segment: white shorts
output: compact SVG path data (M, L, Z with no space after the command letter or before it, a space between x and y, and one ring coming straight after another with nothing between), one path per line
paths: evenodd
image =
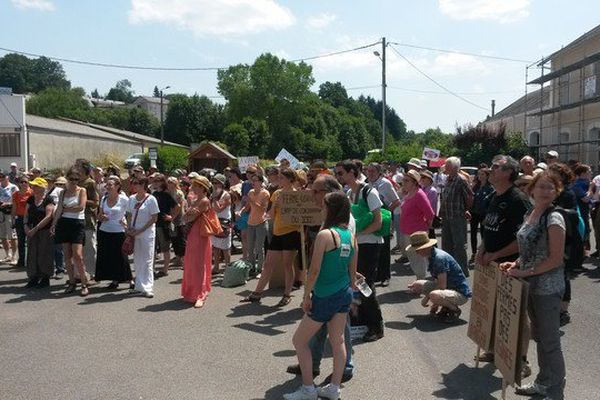
M10 240L16 238L15 231L12 227L12 220L10 215L0 212L0 240Z
M468 300L468 298L462 294L454 290L448 289L436 289L438 284L434 281L426 280L420 280L419 282L423 284L422 294L429 295L433 292L445 300L458 307L464 305Z

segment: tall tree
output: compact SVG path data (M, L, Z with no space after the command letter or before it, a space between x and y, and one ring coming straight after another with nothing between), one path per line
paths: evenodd
M160 97L160 91L156 85L153 90L153 97Z
M132 86L131 82L127 79L119 80L114 87L110 89L106 97L107 100L119 101L127 103L132 103L134 99L134 91L132 90Z
M222 134L225 123L223 106L213 102L205 96L201 96L195 95L190 97L186 95L179 94L169 95L169 107L167 111L164 128L166 139L178 143L189 144L193 142L199 143L204 140L214 140L219 139Z
M336 107L346 106L349 100L347 92L343 85L339 82L333 83L328 81L320 85L318 94L321 99Z
M11 53L0 58L0 86L11 87L14 93L37 93L47 88L70 89L70 83L67 79L61 64L45 57L41 57L36 59L31 59L19 54Z
M99 99L100 97L100 95L97 88L95 89L91 92L91 97L95 99Z

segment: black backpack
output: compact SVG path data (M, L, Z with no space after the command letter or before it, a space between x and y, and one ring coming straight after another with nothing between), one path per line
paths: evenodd
M565 263L565 267L569 269L578 268L583 264L584 256L584 243L578 231L579 219L579 214L577 209L566 209L558 206L554 206L547 209L542 216L543 226L547 226L547 220L548 216L551 212L555 211L561 214L565 222L565 245L563 258Z

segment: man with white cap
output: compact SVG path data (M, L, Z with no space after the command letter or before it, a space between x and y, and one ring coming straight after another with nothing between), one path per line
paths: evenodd
M17 185L18 179L18 167L16 162L12 162L10 165L10 172L8 173L8 177L11 184Z
M555 163L559 162L559 154L555 150L551 150L546 153L544 158L547 165L549 166Z
M428 259L428 270L433 280L417 280L408 285L410 292L424 295L421 304L425 307L432 303L430 313L439 317L446 323L451 323L457 321L461 313L460 306L464 305L472 295L468 282L460 266L452 256L444 251L435 247L437 239L430 239L425 231L414 232L410 237L410 245L406 248L406 252L414 250L420 256Z
M17 252L17 243L14 230L12 226L11 212L12 210L12 194L19 190L17 186L9 181L9 176L0 171L0 238L7 257L1 261L5 263L16 262Z

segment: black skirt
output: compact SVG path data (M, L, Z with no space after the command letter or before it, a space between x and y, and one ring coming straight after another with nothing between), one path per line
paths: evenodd
M124 256L121 250L125 237L125 233L119 232L115 233L111 233L98 230L97 239L97 251L95 281L107 280L121 282L129 282L132 278L132 273L128 258Z
M58 244L66 243L75 244L85 244L85 224L84 220L77 219L71 218L61 217L57 222L55 229L55 243Z

